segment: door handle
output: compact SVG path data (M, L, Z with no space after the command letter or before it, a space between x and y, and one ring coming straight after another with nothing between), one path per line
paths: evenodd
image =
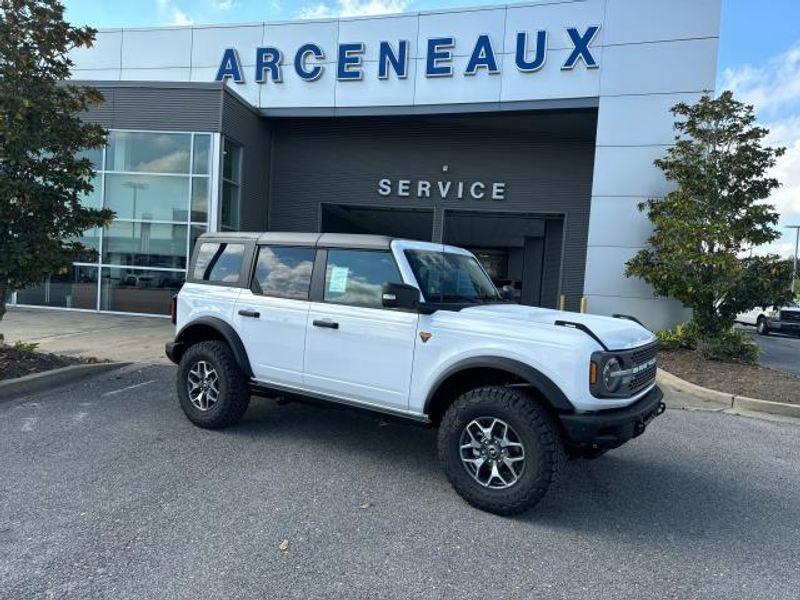
M339 328L339 323L334 321L328 320L322 320L316 319L311 323L316 327L320 327L324 328L337 329Z
M252 310L240 309L238 312L239 315L244 317L259 318L261 314L257 311Z

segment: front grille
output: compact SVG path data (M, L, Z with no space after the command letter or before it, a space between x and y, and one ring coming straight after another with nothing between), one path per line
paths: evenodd
M657 357L658 349L658 341L645 346L639 347L622 354L621 355L625 369L635 368L641 365L645 365L653 359ZM634 394L648 387L654 383L657 371L657 364L653 364L638 372L633 374L627 382L627 389L630 394Z
M800 322L800 311L781 311L781 320L789 322Z

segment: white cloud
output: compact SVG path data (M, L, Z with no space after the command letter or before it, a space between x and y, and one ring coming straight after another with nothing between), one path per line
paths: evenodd
M216 9L225 10L232 8L235 4L234 0L212 0L212 4Z
M170 25L184 26L193 24L193 20L182 10L171 1L173 0L157 0L159 21L163 24Z
M778 145L786 148L786 153L779 160L771 174L783 184L769 199L781 216L780 226L800 224L800 43L789 50L771 59L760 68L747 65L734 69L727 69L722 73L721 88L733 91L737 99L754 105L760 122L771 131L767 141L771 145ZM774 243L759 249L759 253L771 252L786 256L794 255L794 231L783 227L783 237Z
M377 15L403 12L410 5L410 0L336 0L333 4L329 2L321 2L305 7L299 12L298 16L305 19L339 17Z

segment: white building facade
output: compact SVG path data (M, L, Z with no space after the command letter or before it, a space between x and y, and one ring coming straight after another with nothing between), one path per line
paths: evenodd
M637 204L668 193L670 185L653 163L674 141L672 105L693 102L715 86L721 0L544 0L527 4L349 19L99 31L94 48L74 52L73 79L98 84L110 104L91 117L120 132L190 133L185 148L209 147L210 166L182 163L188 187L187 208L173 221L124 210L135 227L138 219L184 227L177 236L188 253L166 266L179 275L197 234L207 229L301 229L386 233L460 243L474 249L499 283L513 283L525 303L578 309L582 298L588 312L634 314L653 327L664 327L688 318L686 310L673 300L655 297L645 282L624 276L625 264L646 242L651 226ZM159 304L145 310L101 301L101 281L93 309L159 313ZM102 166L104 197L123 187L106 161ZM108 290L126 287L113 278L100 248L98 279L109 269ZM219 120L212 124L191 122L198 113L219 111ZM253 121L232 134L233 112ZM132 270L154 268L139 259L123 259ZM203 104L219 85L224 99ZM141 232L128 234L129 245L140 246ZM108 243L118 243L112 231L97 234ZM192 186L204 186L200 200ZM148 286L128 279L136 290Z

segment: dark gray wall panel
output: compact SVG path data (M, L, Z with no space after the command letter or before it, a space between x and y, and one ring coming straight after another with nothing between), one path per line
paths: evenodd
M504 211L565 218L563 237L554 234L552 243L560 245L556 255L565 259L560 277L554 264L547 273L548 281L561 282L561 292L567 294L568 307L577 309L583 289L596 127L596 111L561 111L557 112L483 115L286 119L273 119L269 228L273 230L316 231L319 227L320 203L435 208L434 239L441 239L444 210L473 210ZM380 178L420 180L506 182L506 200L500 201L485 200L382 197L377 193ZM554 256L552 246L547 258Z
M109 82L86 82L98 88L104 95L106 100L104 104L88 112L86 116L87 120L100 123L109 128L169 131L188 131L219 132L221 125L221 110L223 91L221 86L210 86L206 84L164 84L121 82Z
M270 126L268 122L236 96L227 90L223 98L222 123L222 134L243 146L242 179L242 229L246 231L263 231L267 229L268 215L269 150L270 142Z

